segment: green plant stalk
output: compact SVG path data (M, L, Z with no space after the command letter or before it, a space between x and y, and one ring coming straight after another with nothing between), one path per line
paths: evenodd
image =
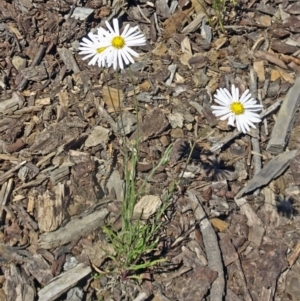
M222 32L224 32L225 31L223 23L223 18L222 16L225 10L225 1L227 0L213 0L213 9L215 10L218 20L218 22Z
M134 82L132 70L129 64L129 72L131 80L133 86L134 98L136 114L137 133L136 135L137 139L136 144L137 155L139 158L139 153L140 137L139 124L139 120L138 115L139 117L139 112L138 101L134 86Z
M162 158L158 164L158 165L153 168L150 173L146 178L145 180L139 189L139 194L141 194L143 189L146 184L153 176L158 168L163 165L168 161L170 153L172 149L173 145L171 144L170 144L165 151L165 152Z
M149 219L144 225L140 218L134 220L133 216L135 204L142 192L144 185L154 174L159 167L168 161L172 145L168 147L158 165L154 167L145 181L138 191L136 191L136 168L138 160L139 150L139 137L138 114L139 110L137 97L134 89L135 108L137 113L137 140L134 147L130 148L125 144L126 140L122 115L122 111L120 109L120 118L123 131L120 130L123 139L125 150L125 163L124 168L125 180L124 197L122 203L121 215L122 219L122 226L120 232L110 227L103 227L104 232L106 233L114 249L116 255L110 254L108 251L104 250L108 257L112 259L121 275L128 274L128 278L139 279L140 277L131 273L152 267L158 263L166 260L162 258L152 259L149 257L156 248L159 241L155 236L162 224L161 217L169 204L166 200L162 205L150 222ZM119 107L121 107L119 84L119 76L117 72L116 76L118 95ZM130 76L134 88L134 81L132 71L130 68ZM167 196L169 200L170 191ZM114 107L115 112L118 110Z

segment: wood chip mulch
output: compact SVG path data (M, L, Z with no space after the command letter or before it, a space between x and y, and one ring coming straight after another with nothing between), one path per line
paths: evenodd
M0 301L109 300L186 300L237 301L300 300L300 244L299 209L300 161L299 147L300 118L298 113L300 76L300 4L296 1L283 0L269 1L226 1L221 26L211 0L147 1L141 0L136 2L93 0L80 1L62 0L0 0ZM134 93L139 101L138 131L141 141L139 162L137 168L137 185L144 181L172 142L173 146L168 164L159 168L145 186L145 195L138 206L150 215L163 198L174 179L184 176L171 199L171 204L165 213L156 256L167 258L165 262L149 270L140 271L143 281L137 282L118 274L109 275L102 272L110 265L104 250L111 246L100 226L112 224L120 228L120 212L124 182L124 146L119 138L120 116L113 108L120 109L128 142L138 137ZM140 56L131 67L135 85L126 69L119 73L122 107L118 107L115 72L91 66L78 55L79 42L89 32L117 17L123 24L138 25L147 38L147 45L139 49ZM245 136L212 115L211 105L216 88L229 87L233 84L243 91L249 88L253 97L263 104L262 123ZM195 141L196 145L186 168L187 158Z

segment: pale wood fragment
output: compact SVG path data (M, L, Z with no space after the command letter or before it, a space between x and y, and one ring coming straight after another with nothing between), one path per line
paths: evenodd
M276 154L283 152L287 142L289 136L292 129L293 123L297 109L300 99L300 94L299 90L300 82L300 76L295 81L294 85L290 89L287 94L282 104L274 127L271 135L271 139L270 139L266 149L270 152Z
M82 21L86 20L93 12L94 10L90 8L80 7L75 7L75 8L71 16L71 18L78 19Z
M158 196L154 195L145 195L137 202L134 208L133 217L135 219L139 219L139 218L143 219L147 219L156 212L161 205L162 203L161 199Z
M264 188L262 191L265 197L264 202L264 209L267 213L268 214L269 224L272 228L276 228L279 227L280 223L280 216L278 212L275 195L273 191L274 189L274 184L272 181L269 186ZM271 187L272 189L269 188Z
M44 65L42 64L34 67L30 67L22 69L21 72L20 72L25 79L35 81L41 81L48 78L48 74L46 69Z
M24 188L34 187L38 186L44 182L48 177L48 176L41 174L37 176L37 178L18 187L14 190L15 192Z
M37 231L38 229L38 225L36 222L28 213L22 206L11 205L11 208L16 212L18 212L18 215L22 220L25 226L29 229Z
M95 229L103 225L105 218L109 211L105 208L102 209L84 217L80 218L76 218L72 220L67 224L63 227L61 227L57 230L53 232L47 233L43 233L40 237L38 243L38 247L48 249L57 247L66 244L71 241L79 238L86 235Z
M258 58L262 58L284 69L288 69L288 68L285 63L281 60L274 54L267 51L258 50L254 52L254 56Z
M22 105L24 101L20 95L16 92L14 92L13 91L12 96L10 99L4 100L0 102L0 112L4 114L10 113L13 111L17 110Z
M29 107L24 107L20 109L15 111L14 114L15 115L22 115L28 113L34 112L38 112L42 110L43 107L41 106L27 106Z
M271 160L261 169L259 173L254 176L242 190L236 195L236 199L240 199L243 195L263 186L268 184L270 181L279 176L285 171L288 166L290 160L293 159L297 152L297 150L292 150L294 151L286 152L284 153L279 155Z
M300 242L298 242L296 246L294 246L291 252L291 253L288 254L287 259L289 263L289 266L292 267L295 263L299 257L300 253Z
M53 278L50 265L48 263L42 256L43 255L35 254L34 255L26 260L25 264L26 270L30 272L30 273L38 282L44 286L45 285Z
M3 209L5 205L6 205L9 198L11 194L13 186L13 179L9 179L8 182L4 183L1 188L0 195L0 220L2 220Z
M280 106L281 106L281 105L283 101L283 99L278 99L278 100L266 109L261 112L260 114L260 118L264 118L273 112Z
M53 185L55 185L60 182L68 175L69 175L69 166L65 165L63 165L58 168L54 170L50 173L50 179Z
M46 47L42 45L40 45L39 49L30 66L32 68L40 64L41 61L45 53L46 49ZM17 90L22 91L25 89L28 83L28 79L24 78L23 78L19 85L18 84Z
M14 167L9 170L1 175L0 178L0 185L1 185L8 179L12 177L15 171L16 171L24 165L25 165L27 161L22 161L22 162L18 164Z
M210 150L212 152L214 152L220 149L229 142L233 139L240 135L241 133L241 132L237 131L237 130L229 134L222 139L211 147Z
M194 31L198 28L199 28L202 23L203 18L207 15L203 12L199 12L199 13L194 20L187 25L181 32L182 34L186 34L190 33Z
M53 189L54 192L48 190L43 194L38 196L38 219L39 229L42 231L47 232L56 230L62 223L65 217L64 205L65 201L64 199L65 195L65 189L64 184L58 183Z
M247 216L247 224L249 227L253 227L255 225L263 226L262 221L261 221L253 210L252 208L245 198L234 198L234 199L236 203L240 208L241 213Z
M114 133L118 133L119 131L117 123L116 123L104 107L96 101L95 104L96 107L98 111L99 116L103 117L109 123L111 127L114 132Z
M38 292L39 301L54 301L60 296L71 288L80 280L88 275L92 271L90 267L82 263L80 263L74 268L63 273L56 277L47 285Z
M157 15L163 18L164 19L165 19L169 18L170 14L168 5L166 1L164 0L157 0L155 3L156 7L156 11Z
M14 300L23 301L34 301L36 292L35 291L34 285L30 280L30 278L26 274L22 268L18 268L15 264L11 263L8 268L5 269L4 274L5 278L5 282L4 289L6 297L8 301L16 301Z
M254 243L259 247L261 245L263 238L265 234L265 231L264 226L257 224L256 224L251 227L249 227L248 241L250 241Z
M79 66L78 65L72 53L69 49L65 48L58 48L57 50L59 54L60 57L64 63L67 67L67 68L71 70L75 73L80 72Z

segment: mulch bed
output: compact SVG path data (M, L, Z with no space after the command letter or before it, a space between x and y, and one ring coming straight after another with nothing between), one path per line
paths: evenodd
M223 16L223 33L210 0L150 1L128 2L94 0L80 1L0 0L0 222L0 301L101 300L228 300L300 300L300 242L299 214L298 210L300 175L299 142L300 118L298 113L300 58L300 5L294 1L228 1ZM171 199L171 204L165 213L156 255L168 259L163 263L142 273L143 282L135 282L119 274L108 275L104 273L110 264L102 247L109 243L100 226L112 224L119 228L123 186L124 146L119 138L120 117L113 108L118 106L115 74L113 70L101 70L95 66L89 66L78 54L79 41L89 32L115 17L134 26L138 25L147 38L147 45L139 49L140 56L131 67L135 86L131 82L131 75L124 69L119 75L122 103L122 117L129 143L137 136L137 122L134 99L136 93L139 103L139 135L141 139L137 184L141 184L170 144L174 143L169 162L158 170L145 186L145 195L149 197L143 206L152 208L150 196L163 197L173 181L183 177ZM232 83L242 91L248 88L254 97L264 105L262 124L245 136L212 115L211 106L216 89L222 87L230 88ZM186 167L187 158L195 141L195 147Z

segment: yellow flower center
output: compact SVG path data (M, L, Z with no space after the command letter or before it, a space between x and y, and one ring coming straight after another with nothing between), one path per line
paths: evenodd
M233 102L230 106L231 111L236 115L240 115L244 113L245 109L242 103L238 102Z
M101 48L97 48L96 51L99 55L101 53L108 47L99 47Z
M125 46L125 42L124 38L120 36L117 36L113 38L112 41L112 46L115 48L120 49L124 47Z

